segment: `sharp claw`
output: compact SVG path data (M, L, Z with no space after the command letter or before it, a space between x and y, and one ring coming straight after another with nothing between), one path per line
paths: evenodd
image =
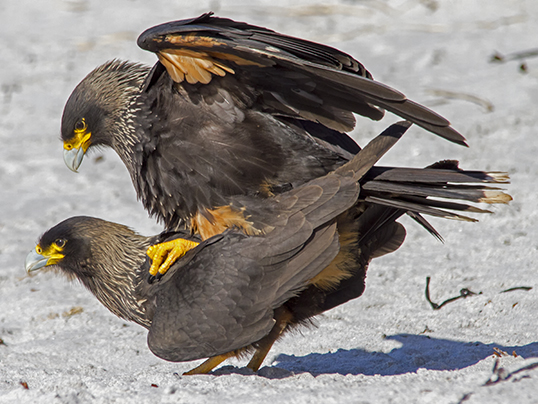
M161 280L161 279L164 275L165 274L159 272L155 275L149 274L147 280L147 282L150 284L154 284L152 283L157 282Z

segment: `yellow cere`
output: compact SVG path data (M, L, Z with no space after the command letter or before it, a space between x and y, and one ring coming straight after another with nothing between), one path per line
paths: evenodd
M74 136L70 140L64 141L64 149L69 150L74 149L72 148L78 149L82 148L85 153L90 145L91 132L87 132L88 127L84 118L82 120L78 121L75 127L74 132Z
M38 244L35 249L37 253L45 257L49 257L46 266L55 264L65 257L61 252L65 244L65 240L58 240L53 243L46 249L44 249Z

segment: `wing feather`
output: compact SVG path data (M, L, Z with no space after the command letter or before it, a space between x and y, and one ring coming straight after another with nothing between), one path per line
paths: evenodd
M197 18L166 23L149 29L142 33L138 39L138 45L142 48L155 53L174 81L181 83L185 81L190 84L208 84L215 78L230 74L260 92L257 106L274 112L320 122L334 130L349 131L355 126L352 112L377 120L382 118L384 108L414 123L455 143L466 145L465 138L451 127L449 121L427 108L410 100L402 93L373 79L363 65L352 57L336 49L309 41L280 34L268 29L213 16L209 12Z

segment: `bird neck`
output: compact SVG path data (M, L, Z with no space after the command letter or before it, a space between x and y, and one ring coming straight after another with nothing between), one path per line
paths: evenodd
M146 253L149 243L146 237L126 237L119 242L113 242L103 247L101 254L108 258L97 264L92 265L100 267L92 272L92 276L78 277L82 282L96 297L104 306L120 318L135 322L147 328L151 325L151 319L146 317L146 299L136 292L139 284L144 281L143 267L146 257Z
M104 126L108 132L106 136L101 136L96 144L112 147L127 167L131 168L136 164L135 155L145 133L143 129L149 113L149 108L144 102L143 87L150 69L146 66L120 61L114 61L98 68L93 80L99 83L96 87L100 90L99 94L94 96L99 102L101 109L107 112L104 117Z
M143 140L143 131L141 123L145 117L135 115L135 111L141 111L136 105L139 103L137 95L125 100L126 106L122 110L121 115L116 124L112 141L112 147L129 170L129 171L140 163L137 158L140 146ZM141 112L137 112L141 115Z

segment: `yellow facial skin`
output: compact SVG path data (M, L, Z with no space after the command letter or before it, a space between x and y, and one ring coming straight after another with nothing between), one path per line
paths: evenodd
M75 126L73 137L71 139L64 141L64 161L68 168L73 171L76 172L82 162L84 155L91 144L91 132L89 132L85 119L83 117Z
M46 266L54 265L64 258L63 250L66 242L62 239L58 239L48 247L44 249L39 244L27 256L25 265L27 272L31 272L37 270Z

